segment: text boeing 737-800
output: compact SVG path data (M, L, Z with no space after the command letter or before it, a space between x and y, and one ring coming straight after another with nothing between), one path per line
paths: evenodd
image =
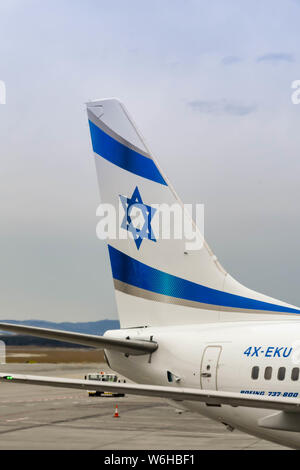
M101 195L103 203L123 212L119 228L128 236L112 237L107 240L121 329L106 332L104 337L2 323L0 329L103 348L109 366L136 383L103 383L72 379L8 374L0 374L1 379L12 382L72 388L114 391L131 394L161 397L174 401L174 406L193 411L253 435L293 448L300 448L300 386L298 353L300 328L298 317L300 309L247 288L235 280L220 264L205 241L194 251L186 251L185 237L165 239L158 237L153 229L158 206L182 204L140 135L123 104L116 99L106 99L89 102L87 108L91 138ZM138 227L134 225L133 210L137 206L143 221Z

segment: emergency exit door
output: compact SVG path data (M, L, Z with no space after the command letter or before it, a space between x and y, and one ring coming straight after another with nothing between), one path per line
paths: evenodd
M202 389L209 390L217 390L217 375L218 363L221 352L221 346L207 346L203 354L200 371L200 384Z

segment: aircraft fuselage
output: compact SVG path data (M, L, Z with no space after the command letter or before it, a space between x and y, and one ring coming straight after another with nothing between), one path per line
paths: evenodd
M159 344L159 349L149 356L129 356L116 352L106 350L106 355L111 368L138 383L164 385L175 387L192 387L208 390L228 391L248 395L258 395L274 397L296 398L300 396L300 327L297 321L279 321L275 322L234 322L163 327L134 328L110 331L105 335L135 339L147 339L151 338ZM298 432L292 431L289 423L284 418L279 425L265 422L263 428L261 420L275 414L274 411L256 408L234 407L228 405L212 406L201 403L184 401L175 403L176 408L183 408L200 413L215 420L253 435L294 448L300 448L300 415Z

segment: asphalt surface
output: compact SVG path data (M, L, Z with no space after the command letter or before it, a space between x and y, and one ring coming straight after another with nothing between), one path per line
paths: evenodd
M89 397L85 391L0 382L0 450L61 449L65 450L86 449L122 450L129 449L165 450L170 449L246 449L283 449L285 448L236 431L230 432L222 424L214 422L197 414L189 413L178 414L166 401L156 398L126 396L118 398L110 397ZM102 370L109 371L106 365L92 364L9 364L0 366L1 372L31 374L73 378L83 378L86 373ZM120 418L113 418L116 404L118 407Z

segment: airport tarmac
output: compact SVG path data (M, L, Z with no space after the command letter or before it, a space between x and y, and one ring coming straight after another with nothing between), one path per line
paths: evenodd
M189 413L178 414L166 401L156 398L127 396L119 398L109 397L89 397L85 391L0 382L0 449L20 449L24 450L41 449L59 449L63 450L92 449L114 450L133 449L165 450L170 449L198 449L202 450L231 449L259 450L264 449L285 449L285 448L236 431L230 432L222 424L214 422L197 414ZM73 378L83 378L86 373L109 369L105 364L81 364L12 364L0 365L1 372L31 374ZM116 404L118 404L120 418L113 418Z

